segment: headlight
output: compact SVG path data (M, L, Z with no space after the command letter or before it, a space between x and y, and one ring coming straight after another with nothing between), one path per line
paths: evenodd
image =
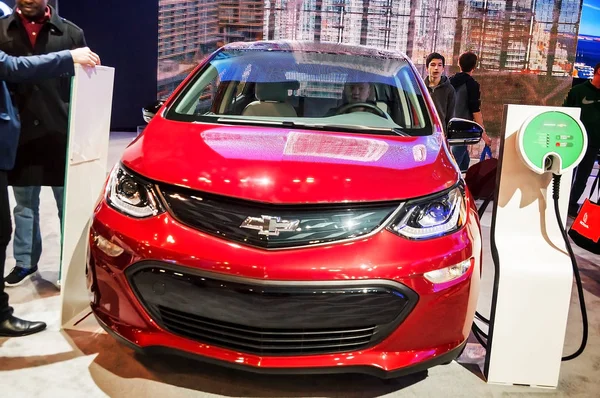
M441 195L431 198L415 201L410 201L404 204L398 215L388 228L392 231L404 237L412 239L424 239L438 237L454 232L463 226L466 218L466 208L463 188L459 186Z
M153 191L152 185L138 177L131 174L119 166L116 166L113 170L109 179L106 192L106 198L109 205L131 217L142 218L153 216L163 211Z

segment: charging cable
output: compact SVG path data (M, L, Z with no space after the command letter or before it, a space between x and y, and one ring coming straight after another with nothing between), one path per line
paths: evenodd
M567 361L578 357L584 350L586 346L588 337L588 321L581 279L575 255L572 249L568 236L562 223L560 213L558 200L559 198L559 191L561 178L561 174L553 174L553 195L554 207L556 216L560 230L570 257L575 278L577 287L583 326L583 331L582 340L580 346L575 353L564 357L562 357L562 361Z

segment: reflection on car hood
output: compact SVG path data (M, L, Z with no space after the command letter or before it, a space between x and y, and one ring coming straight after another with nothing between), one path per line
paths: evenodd
M150 179L212 193L262 202L282 204L355 202L399 200L427 195L450 187L459 179L457 169L448 157L439 134L425 137L400 137L263 127L196 124L167 121L158 117L146 128L144 133L127 148L123 156L124 165Z

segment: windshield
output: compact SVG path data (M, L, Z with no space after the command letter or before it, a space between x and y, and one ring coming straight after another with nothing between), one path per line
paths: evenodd
M327 53L302 50L290 51L259 49L226 49L213 55L187 84L165 114L168 119L184 121L230 124L239 124L294 127L409 135L428 135L432 133L432 123L415 74L407 61L402 58L377 57L344 53Z

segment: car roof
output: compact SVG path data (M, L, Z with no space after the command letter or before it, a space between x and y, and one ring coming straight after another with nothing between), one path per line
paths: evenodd
M223 50L260 50L265 51L304 52L326 53L333 54L345 54L369 57L385 59L391 59L408 60L408 57L402 52L391 50L384 50L372 47L361 45L307 41L293 41L282 40L278 41L268 41L238 42L230 43L220 48Z

